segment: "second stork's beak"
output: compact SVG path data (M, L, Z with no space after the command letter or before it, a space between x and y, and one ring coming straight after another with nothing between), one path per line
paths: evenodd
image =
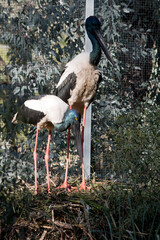
M113 66L115 66L115 64L106 46L102 36L99 30L97 29L93 31L95 32L94 33L95 37L99 43L106 56Z
M79 155L81 160L82 160L82 146L81 139L80 126L80 122L77 120L76 122L72 124L72 127L75 138L77 149Z

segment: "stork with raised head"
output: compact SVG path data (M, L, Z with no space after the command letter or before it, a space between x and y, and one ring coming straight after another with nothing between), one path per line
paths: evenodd
M101 25L99 20L95 16L91 16L86 19L85 26L88 36L91 41L92 45L92 52L83 52L78 55L72 60L66 64L66 67L58 83L56 88L55 93L58 96L64 101L68 103L71 108L75 109L80 112L83 116L82 135L82 143L83 145L84 134L84 130L86 114L86 110L89 105L94 97L96 93L97 87L100 80L100 73L97 67L101 57L101 48L112 65L114 66L114 62L103 40L102 36L100 32L100 27ZM82 161L82 183L79 189L88 189L85 183L84 174L84 164ZM66 183L61 187L66 187Z
M35 172L35 194L37 194L37 150L38 138L39 130L44 128L49 130L48 140L47 145L45 156L45 161L47 174L48 192L49 194L50 192L49 167L48 165L49 157L49 149L51 137L51 129L55 129L59 131L66 131L71 125L75 136L77 148L78 153L82 161L82 149L80 129L80 121L81 117L78 111L73 109L69 109L68 105L58 97L53 95L42 95L40 96L36 96L24 102L24 104L20 107L18 111L14 116L11 123L16 123L20 121L26 123L35 125L37 128L36 138L34 151L33 156L34 156ZM66 168L65 181L67 181L68 169L68 164L67 164ZM69 157L67 154L67 158Z

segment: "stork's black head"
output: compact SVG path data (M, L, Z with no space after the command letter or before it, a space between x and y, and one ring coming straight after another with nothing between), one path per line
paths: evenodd
M101 24L97 17L93 16L91 16L87 18L86 21L85 26L87 31L88 31L92 34L94 34L94 30L100 30Z
M70 109L70 113L71 111L72 113L76 119L77 119L80 124L81 120L81 114L75 109Z

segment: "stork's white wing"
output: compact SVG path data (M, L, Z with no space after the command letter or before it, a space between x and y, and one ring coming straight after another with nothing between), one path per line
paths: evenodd
M59 81L57 85L57 87L59 87L67 77L68 75L72 73L76 74L83 70L84 69L86 69L90 63L89 64L89 59L90 53L88 52L83 52L78 55L72 60L66 64L66 68Z

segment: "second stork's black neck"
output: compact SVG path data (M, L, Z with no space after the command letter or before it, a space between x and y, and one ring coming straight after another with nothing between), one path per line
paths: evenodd
M90 53L90 64L93 64L91 65L97 66L100 60L101 56L101 48L98 42L94 36L94 35L87 31L88 36L91 41L92 45L92 51Z
M64 118L62 122L60 123L55 123L54 126L56 130L60 131L64 131L71 125L76 122L80 122L80 115L76 110L72 109L68 109L64 115Z

